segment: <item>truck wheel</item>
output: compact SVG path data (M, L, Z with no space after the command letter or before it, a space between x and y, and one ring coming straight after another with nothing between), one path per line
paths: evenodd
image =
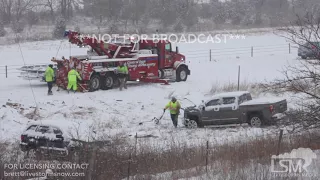
M186 125L188 127L186 128L193 129L194 129L198 127L198 123L194 120L189 120Z
M114 78L112 74L106 74L105 77L102 78L102 82L101 89L105 90L112 89L114 86Z
M252 116L251 116L249 120L249 125L253 127L261 127L263 125L262 118L261 120L260 116L256 115Z
M303 59L307 59L307 57L305 56L300 57Z
M93 75L90 80L89 89L90 92L96 91L100 89L101 85L101 81L100 81L101 79L99 75Z
M182 81L186 81L188 76L188 72L187 74L188 71L186 67L182 66L178 68L176 72L176 81L178 82Z

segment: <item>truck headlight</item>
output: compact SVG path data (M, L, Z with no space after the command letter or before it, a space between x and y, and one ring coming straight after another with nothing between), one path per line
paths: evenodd
M182 61L186 60L182 57L181 60Z

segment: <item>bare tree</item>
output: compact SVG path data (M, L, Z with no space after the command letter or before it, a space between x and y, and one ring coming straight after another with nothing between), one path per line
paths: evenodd
M61 12L60 11L62 17L67 20L70 20L71 16L72 18L75 10L76 9L80 9L78 8L84 4L84 0L60 0L60 4L59 8ZM56 1L50 0L47 1L52 13L52 6L51 6L54 2L55 4L57 0Z
M263 85L267 90L271 90L277 93L293 93L298 100L297 102L298 108L294 120L301 122L306 127L320 127L320 61L320 9L313 8L301 16L297 15L297 20L284 28L280 32L276 32L281 36L284 37L291 42L310 51L315 54L315 59L300 60L295 64L291 64L285 67L283 71L284 76L269 83Z
M43 5L46 7L50 9L50 13L52 22L56 21L55 20L55 9L56 9L58 5L56 4L59 3L55 0L47 0L47 2Z
M12 2L14 3L13 6L13 11L15 16L15 20L16 22L20 22L20 21L25 13L30 10L35 6L34 2L36 1L33 0L16 0Z
M31 12L35 7L39 5L39 1L37 0L0 0L0 18L2 22L6 24L13 23L21 23L27 13Z
M6 24L10 23L12 18L12 13L13 1L9 0L0 0L0 9L1 21Z

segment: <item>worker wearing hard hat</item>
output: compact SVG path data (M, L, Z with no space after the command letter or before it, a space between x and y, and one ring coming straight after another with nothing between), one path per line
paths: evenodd
M175 128L177 128L178 122L178 118L180 111L181 106L180 104L175 97L172 97L171 101L165 106L164 111L165 113L166 109L169 109L170 111L171 119Z
M54 73L53 66L51 63L47 68L45 72L45 81L47 82L48 88L48 95L53 95L52 90L54 78Z
M71 89L72 87L72 89L74 92L74 94L77 90L77 79L82 80L82 79L79 74L75 69L74 66L68 73L68 84L67 88L68 92L68 94Z
M127 89L127 85L126 84L128 76L128 69L126 65L122 62L120 62L118 67L117 69L118 75L120 82L120 90L121 92L123 88Z

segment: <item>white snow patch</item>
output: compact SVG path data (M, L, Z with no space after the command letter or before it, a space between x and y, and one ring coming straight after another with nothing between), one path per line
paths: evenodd
M270 104L278 102L285 100L284 98L267 97L266 97L262 97L264 98L259 98L248 101L245 102L241 104L242 106L247 105L254 105L261 104L259 105L266 104Z
M246 91L236 91L234 92L230 92L220 93L212 96L212 99L226 97L237 97L250 92Z

